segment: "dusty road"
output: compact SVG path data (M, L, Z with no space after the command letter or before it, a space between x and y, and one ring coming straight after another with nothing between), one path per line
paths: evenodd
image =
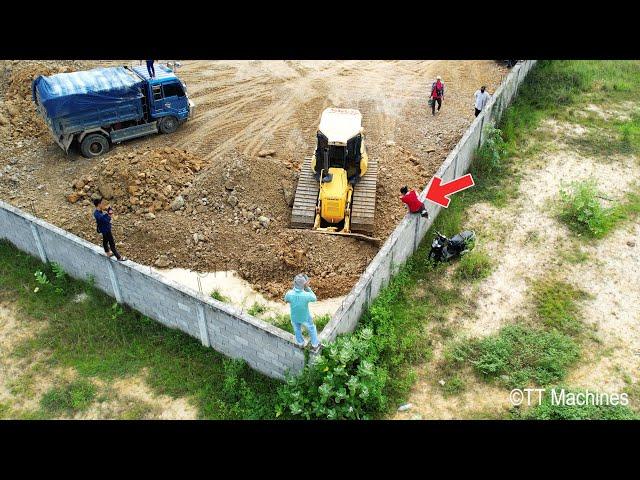
M235 270L264 294L278 298L289 285L292 275L302 269L312 275L320 299L347 293L376 252L376 247L353 239L324 236L288 228L291 198L302 159L313 151L316 130L322 110L330 105L361 110L369 152L380 164L375 235L385 239L405 213L396 196L401 185L424 186L473 119L473 92L483 83L493 93L507 71L493 61L183 61L179 73L196 105L195 117L171 135L158 135L121 144L99 160L86 160L76 153L67 157L53 142L40 119L33 112L29 97L31 78L36 74L96 66L99 62L0 62L0 197L98 245L88 197L67 197L80 189L83 193L108 192L115 210L114 231L120 249L134 261L160 267L182 267L202 271ZM441 74L448 90L441 112L433 118L427 106L427 93L435 76ZM170 206L178 195L185 204L175 211ZM261 215L269 219L266 227L256 220ZM259 157L260 151L273 151L271 155Z

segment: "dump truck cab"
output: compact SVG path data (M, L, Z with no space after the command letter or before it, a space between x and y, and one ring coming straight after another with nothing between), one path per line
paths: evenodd
M168 116L173 116L179 121L183 121L193 115L193 110L194 104L188 97L186 84L179 79L170 69L162 65L155 66L156 77L151 78L145 66L141 65L132 67L133 72L145 81L142 87L145 89L145 104L144 111L146 120L158 119Z

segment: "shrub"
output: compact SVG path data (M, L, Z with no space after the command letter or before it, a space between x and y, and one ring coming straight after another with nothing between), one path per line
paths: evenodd
M383 368L376 366L377 356L371 348L373 333L370 328L363 328L351 335L338 337L335 342L326 347L316 361L308 363L301 376L288 378L286 383L279 391L280 400L277 415L279 416L286 412L306 419L366 419L371 418L372 413L383 411L386 407L386 399L382 392L386 381L386 373Z
M484 140L482 146L477 150L474 162L475 169L480 175L485 176L503 169L502 159L507 155L507 144L503 139L501 130L490 124L484 128Z
M600 238L610 231L613 225L614 221L613 211L602 206L598 198L599 194L594 180L579 182L573 182L571 185L571 191L560 190L560 211L559 218L570 228L579 233L583 233L595 238Z
M446 362L457 364L469 363L479 375L489 380L496 380L511 388L521 388L531 384L546 385L561 380L566 374L567 367L576 361L579 356L579 348L571 338L557 331L548 332L516 325L503 327L497 334L478 340L469 340L457 343L448 349L445 355Z
M493 263L490 257L485 252L470 252L461 258L455 273L455 277L464 280L479 280L489 276L493 268Z

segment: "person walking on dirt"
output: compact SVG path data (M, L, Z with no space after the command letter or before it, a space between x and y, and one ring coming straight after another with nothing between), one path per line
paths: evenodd
M436 102L438 105L438 111L439 113L445 93L445 87L442 81L440 76L437 76L436 81L432 85L431 89L430 102L432 109L432 115L435 115L436 111L435 108Z
M113 214L112 208L107 206L105 201L101 198L93 200L96 208L93 215L96 220L97 226L97 232L102 234L103 240L103 247L107 256L110 257L115 256L118 261L124 261L128 258L120 255L117 251L114 238L111 232L111 217Z
M317 335L317 331L313 321L312 316L309 310L308 304L317 300L316 296L310 287L310 280L305 274L297 274L294 279L293 289L289 290L284 297L284 301L290 305L290 313L291 321L294 331L297 344L302 347L307 346L302 333L302 326L305 326L311 338L312 352L317 352L321 346Z
M146 60L146 64L148 72L150 77L153 78L155 77L155 71L154 64L155 60Z
M413 188L410 192L407 186L403 186L400 191L401 193L400 200L408 206L410 213L418 213L424 218L428 218L428 214L425 203L420 200L418 192Z
M479 90L476 91L474 95L475 99L475 116L477 117L488 102L492 96L486 91L486 86L482 86Z

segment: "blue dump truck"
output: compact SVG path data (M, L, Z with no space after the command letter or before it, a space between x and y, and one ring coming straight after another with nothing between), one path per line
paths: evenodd
M156 76L150 79L146 66L98 68L91 70L37 77L32 84L32 96L38 112L44 119L58 145L67 153L73 144L77 144L83 156L90 158L106 153L112 144L158 132L167 134L175 131L179 125L193 115L194 104L188 97L185 84L169 68L158 64L155 69Z

